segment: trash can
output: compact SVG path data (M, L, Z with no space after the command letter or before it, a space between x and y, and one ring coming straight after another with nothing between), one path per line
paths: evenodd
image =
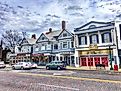
M116 63L114 66L114 71L118 71L118 65Z

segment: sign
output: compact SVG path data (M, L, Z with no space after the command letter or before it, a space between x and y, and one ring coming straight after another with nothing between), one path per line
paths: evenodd
M90 51L92 49L98 49L98 48L97 44L90 44L89 47Z

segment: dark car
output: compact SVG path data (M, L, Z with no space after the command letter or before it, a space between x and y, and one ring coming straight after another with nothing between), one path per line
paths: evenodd
M66 69L66 66L64 62L62 61L53 61L51 62L47 64L46 63L46 68L47 70L51 69L55 69L59 70L62 69Z

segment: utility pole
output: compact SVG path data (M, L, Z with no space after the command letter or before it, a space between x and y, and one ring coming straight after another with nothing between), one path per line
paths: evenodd
M109 44L109 52L110 64L111 68L110 66L110 70L113 70L112 62L112 58L111 47L110 49L111 46Z

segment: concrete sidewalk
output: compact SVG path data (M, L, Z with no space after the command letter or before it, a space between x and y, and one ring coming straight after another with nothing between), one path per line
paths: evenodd
M100 69L101 68L96 69L96 67L77 67L67 66L66 68L70 70L90 70L95 71L93 70L98 71L96 70L102 71L106 71L117 72L121 72L121 69L118 69L118 71L111 70L107 70L102 68Z

